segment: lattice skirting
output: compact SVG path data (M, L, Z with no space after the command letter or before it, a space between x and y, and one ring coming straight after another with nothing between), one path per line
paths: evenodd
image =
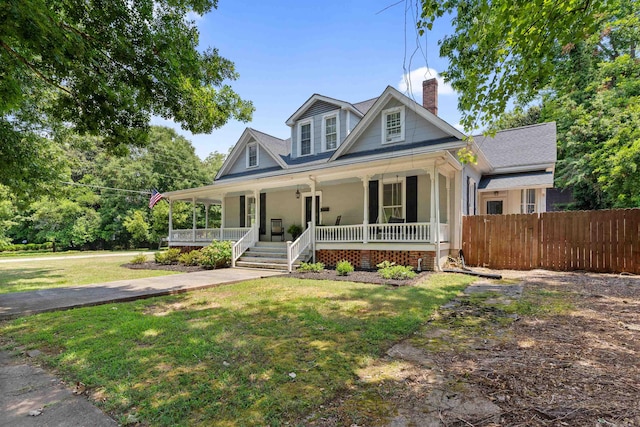
M404 266L411 266L417 269L418 265L418 259L422 258L422 262L421 266L423 270L434 270L435 251L408 251L386 250L368 250L350 249L348 250L320 250L316 251L316 261L324 263L326 267L334 267L339 262L343 260L347 260L357 269L367 270L370 269L376 269L376 265L386 260Z

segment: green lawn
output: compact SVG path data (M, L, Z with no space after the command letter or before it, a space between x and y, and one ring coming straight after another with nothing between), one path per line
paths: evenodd
M146 248L142 248L140 249L136 249L117 251L95 250L97 251L86 251L72 250L59 252L45 251L12 251L0 252L0 259L13 258L30 258L53 257L87 255L117 254L120 252L148 252L151 250Z
M175 274L174 272L159 270L132 270L120 266L132 260L132 255L123 256L54 260L47 260L4 263L0 263L0 294L28 291L59 287L83 285L94 283Z
M234 284L186 294L37 315L0 324L0 334L9 348L19 345L43 350L42 363L57 370L68 382L82 381L89 387L99 406L125 424L128 419L155 426L194 425L210 426L285 425L305 425L304 416L355 383L358 370L375 362L395 342L412 334L428 319L434 309L449 300L474 279L460 275L433 274L422 285L396 288L357 283L307 280L277 277Z

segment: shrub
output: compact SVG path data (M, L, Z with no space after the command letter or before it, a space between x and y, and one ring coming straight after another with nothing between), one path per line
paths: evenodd
M131 259L130 263L133 264L142 264L146 262L147 260L147 258L145 254L140 253L133 258Z
M376 265L379 271L381 269L385 269L391 267L395 265L395 262L391 262L387 260L386 260Z
M47 251L53 248L53 242L45 242L47 243L36 244L38 243L16 244L12 244L0 245L0 251L14 252L21 251Z
M354 271L354 268L350 262L346 260L344 260L337 263L336 268L337 274L341 276L346 276L350 273Z
M231 262L233 242L229 241L215 241L201 250L201 254L200 265L208 269L220 268L229 266Z
M156 252L154 256L156 264L157 263L163 264L167 265L177 263L181 253L180 249L176 248L172 248L162 252Z
M379 269L378 272L383 279L406 280L415 278L417 274L413 271L413 267L409 266L392 265L384 268Z
M287 232L292 235L292 239L295 241L302 233L303 231L301 226L296 224L292 224L292 225L288 227Z
M325 265L324 264L320 262L314 263L310 263L302 262L298 268L297 267L297 271L306 272L320 272L324 269Z
M200 264L202 256L202 252L199 250L191 250L193 251L182 253L179 258L178 262L187 266L196 266Z

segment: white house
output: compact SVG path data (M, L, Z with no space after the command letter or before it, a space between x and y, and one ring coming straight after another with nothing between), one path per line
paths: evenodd
M290 138L283 140L250 128L245 130L223 165L212 185L165 193L167 201L188 201L194 204L193 229L173 230L170 217L169 246L186 247L205 246L213 239L234 240L234 265L278 267L291 270L294 260L310 256L330 266L345 258L357 268L371 268L383 260L424 268L437 268L440 260L461 248L461 224L463 214L544 212L545 189L552 187L556 152L555 123L549 123L498 132L493 138L478 136L468 142L462 133L437 115L437 81L432 79L423 83L423 105L418 104L392 87L387 87L380 96L363 102L353 103L314 94L285 121L291 132ZM196 229L196 207L197 203L222 206L221 228ZM457 150L468 145L478 154L477 164L462 164L456 157ZM305 231L295 241L286 231L293 224L299 224ZM264 244L275 240L288 243Z

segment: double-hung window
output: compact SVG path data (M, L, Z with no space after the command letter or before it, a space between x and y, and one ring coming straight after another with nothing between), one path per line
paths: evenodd
M405 107L396 107L382 111L382 144L404 141L405 137Z
M307 122L301 123L299 125L298 139L299 137L299 156L309 155L313 153L313 149L312 145L313 141L313 133L312 120Z
M247 145L246 152L246 162L247 168L256 167L258 166L258 150L257 145L256 143L252 143Z
M382 206L384 222L389 222L391 217L400 218L404 218L404 204L403 181L396 182L383 184Z
M525 214L534 213L536 212L536 189L522 189L521 192L521 213Z
M323 151L328 151L336 149L338 145L339 133L339 120L337 114L329 114L323 116L322 120L322 141Z

